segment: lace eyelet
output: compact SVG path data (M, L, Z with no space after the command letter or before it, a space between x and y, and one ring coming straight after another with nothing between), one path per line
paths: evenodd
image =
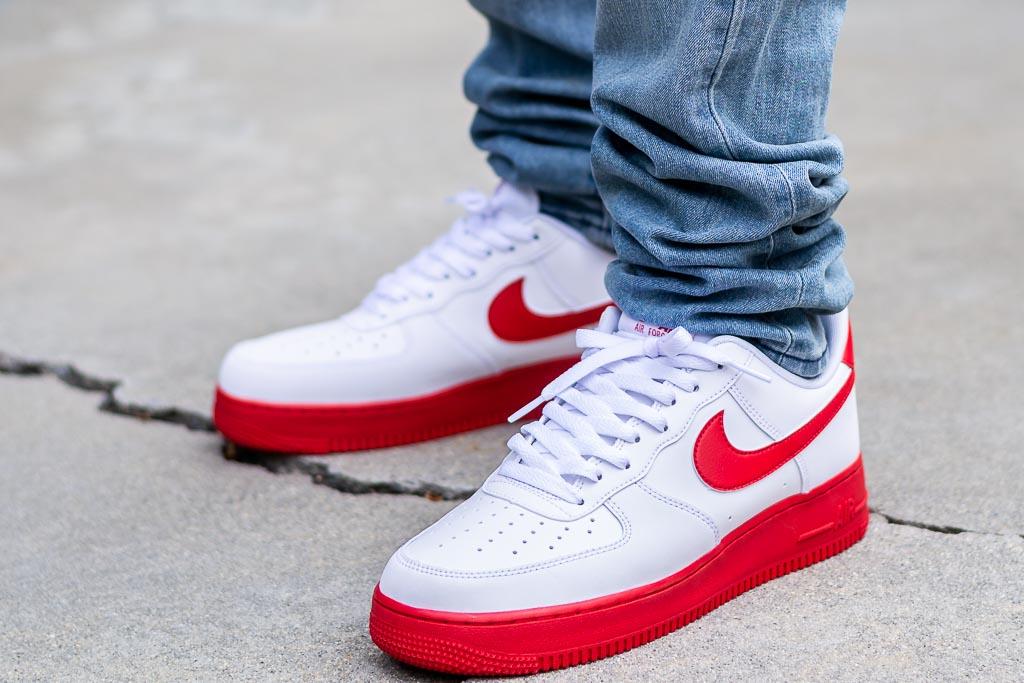
M717 364L717 369L720 370L724 369L725 366L722 364Z
M699 391L700 390L700 386L701 385L697 384L693 386L692 393L695 393Z
M641 438L638 434L631 443L636 444L640 442Z
M582 506L586 503L585 502L584 500L580 500L577 504L578 506Z
M535 242L536 241L540 240L540 235L536 233L532 236L532 238Z
M602 481L603 477L603 474L599 472L596 478L596 479L598 482Z
M663 433L665 433L669 430L669 426L667 424L662 428L661 432Z

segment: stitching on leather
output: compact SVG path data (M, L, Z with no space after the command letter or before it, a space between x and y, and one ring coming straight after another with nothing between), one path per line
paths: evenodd
M501 367L495 358L484 349L466 340L469 335L461 334L445 322L441 316L437 316L436 322L449 336L458 345L484 365L491 372L499 372Z
M668 496L654 489L645 482L640 482L639 487L653 497L661 502L689 513L696 517L707 525L713 534L716 544L720 541L721 535L718 526L711 517L699 509L683 501Z
M781 434L780 430L757 409L742 391L737 381L731 388L731 392L733 396L744 409L764 431L768 432L773 439L777 440Z
M498 479L494 483L495 485L502 484L523 490L532 495L536 495L550 503L562 514L566 514L562 500L545 491L532 487L503 475L497 474ZM583 514L578 517L567 516L563 521L574 521L588 513ZM509 502L528 510L530 509L512 500L505 499ZM485 491L490 495L501 498L501 496L489 491Z
M796 455L793 460L796 464L800 478L800 489L801 493L806 493L808 490L807 485L808 477L803 464L802 457L803 453Z

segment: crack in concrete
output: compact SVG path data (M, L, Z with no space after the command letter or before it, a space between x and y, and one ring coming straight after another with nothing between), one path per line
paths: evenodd
M98 407L100 411L144 421L159 421L182 426L192 431L215 433L216 429L211 419L205 415L172 406L151 407L120 400L115 393L122 381L102 378L86 373L69 363L57 363L16 357L0 351L0 375L29 376L54 376L66 385L82 391L101 394L103 398ZM440 501L454 501L467 499L475 490L454 487L427 482L411 482L363 480L338 472L331 472L325 464L313 462L304 458L243 448L226 441L223 450L225 458L246 464L256 465L276 474L297 472L309 475L314 484L327 486L341 492L357 495L377 493L420 497Z
M902 526L906 526L941 534L952 535L958 535L963 533L1013 537L1019 537L1024 539L1024 534L1019 534L1008 532L983 531L947 525L940 525L899 518L873 507L869 507L869 511L880 516L890 524Z
M472 488L462 488L427 482L375 481L358 479L342 472L332 471L324 464L313 461L309 458L291 456L246 448L230 442L224 442L223 453L225 458L242 463L260 466L274 474L298 473L308 475L313 484L325 486L344 493L362 495L374 493L422 497L435 501L454 501L465 500L476 491Z
M331 471L325 464L314 462L306 458L250 449L225 441L222 451L225 458L240 463L258 466L274 474L302 473L309 476L313 485L323 485L338 491L354 495L377 494L403 495L421 497L436 501L464 501L476 491L471 488L462 488L427 482L376 481L359 479L340 472ZM182 426L191 431L216 432L211 419L203 414L171 406L153 407L122 401L114 394L122 381L106 379L88 374L69 363L58 363L19 358L0 351L0 375L31 376L54 376L66 385L82 391L101 394L103 398L98 407L100 411L144 421L158 421ZM880 516L890 524L911 527L935 533L955 535L964 533L1018 537L1024 538L1024 534L982 531L947 525L941 525L899 518L873 507L869 511Z
M215 428L209 418L201 414L175 407L152 407L121 401L115 393L121 381L106 379L87 374L70 363L53 363L39 360L18 358L0 351L0 374L23 376L52 376L69 386L84 391L102 394L103 398L99 406L100 411L134 418L139 420L165 422L182 426L192 431L214 432Z
M870 511L884 518L889 524L907 526L943 534L956 535L963 533L989 533L987 532L977 532L963 528L951 526L931 524L898 518L874 508L870 508Z

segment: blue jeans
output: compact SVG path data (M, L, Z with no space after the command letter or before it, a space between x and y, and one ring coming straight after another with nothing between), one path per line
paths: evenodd
M841 142L824 131L834 50L846 0L470 0L489 19L490 40L465 75L465 92L478 107L470 133L500 178L537 190L543 210L578 228L596 242L615 248L618 258L607 271L606 285L614 301L630 315L654 325L683 326L697 334L730 334L747 338L787 370L811 378L828 362L821 315L844 309L854 290L841 256L846 236L832 215L846 192Z

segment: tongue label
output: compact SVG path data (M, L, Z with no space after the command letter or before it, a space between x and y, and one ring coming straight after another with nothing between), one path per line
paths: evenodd
M671 332L671 329L667 327L659 326L658 327L647 325L641 322L636 322L634 325L634 331L640 334L657 337L663 336Z
M667 327L650 325L634 319L623 313L620 317L618 331L642 336L659 337L667 335L673 329Z

